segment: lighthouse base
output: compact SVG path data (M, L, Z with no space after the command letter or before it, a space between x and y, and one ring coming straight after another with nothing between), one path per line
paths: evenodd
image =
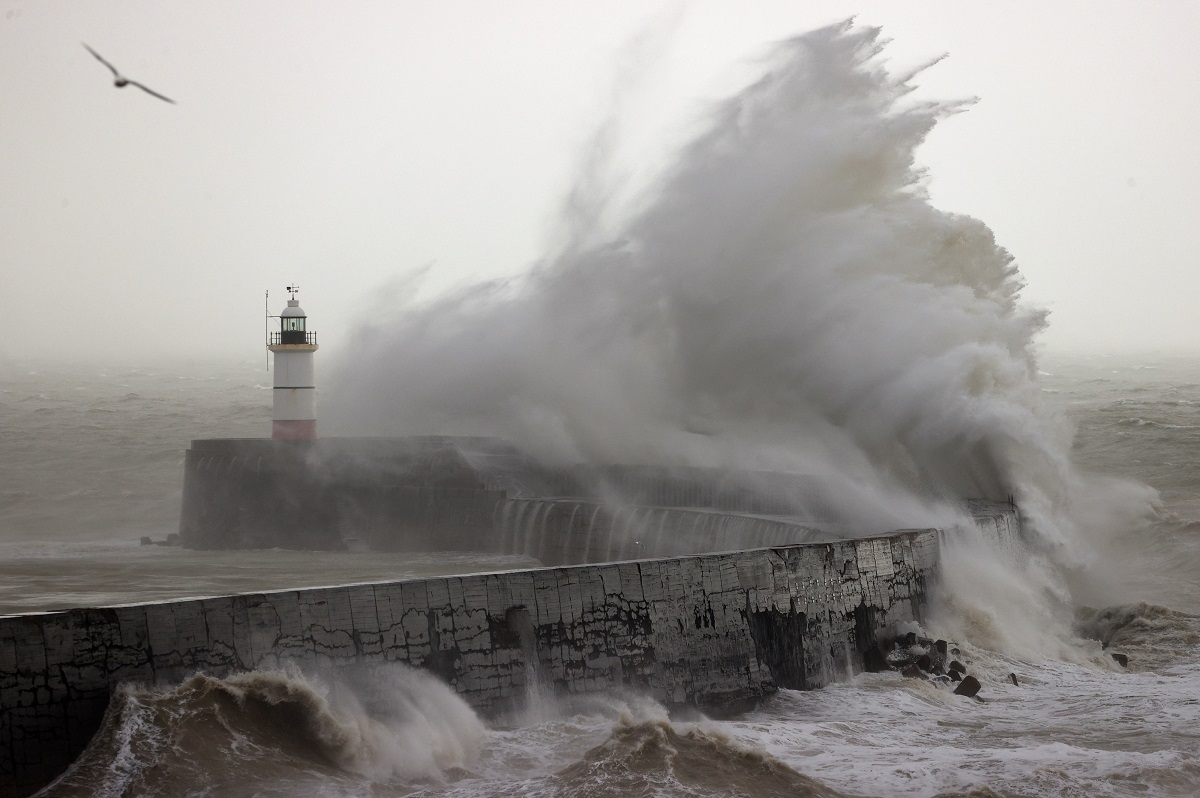
M316 422L313 418L308 420L273 420L272 436L273 440L317 440Z

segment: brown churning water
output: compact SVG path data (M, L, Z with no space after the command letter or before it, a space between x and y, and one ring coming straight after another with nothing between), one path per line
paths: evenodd
M865 528L956 523L959 496L1015 494L1030 526L1033 558L1017 568L968 540L950 553L927 633L955 641L981 687L979 703L922 681L878 673L812 693L783 691L768 705L737 719L672 718L639 696L614 695L567 703L532 686L525 714L484 725L441 685L410 671L327 682L297 673L259 673L123 692L78 768L46 794L202 794L214 784L221 795L669 796L792 795L1195 795L1200 789L1195 733L1200 715L1200 364L1189 360L1039 359L1032 348L1045 316L1020 304L1021 275L984 223L931 207L915 162L916 148L950 106L906 104L909 86L880 67L878 31L837 26L777 45L758 80L721 106L632 211L589 201L585 174L563 246L525 278L409 306L363 341L366 360L332 364L321 429L345 434L492 434L549 457L596 462L661 463L817 473L839 483L843 518ZM265 551L249 556L136 546L141 535L163 538L177 527L183 449L190 438L266 435L270 390L251 366L168 373L151 369L58 369L6 362L0 405L0 606L13 611L532 565L529 558L376 556Z

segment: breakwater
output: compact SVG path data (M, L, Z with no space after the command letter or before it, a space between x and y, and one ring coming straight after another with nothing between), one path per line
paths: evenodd
M490 537L497 552L530 556L548 564L580 564L761 547L785 545L829 539L829 534L788 519L728 513L704 508L657 507L630 505L607 506L595 501L572 499L517 498L498 503L496 523Z
M527 554L550 566L681 555L833 539L846 536L826 527L824 487L805 475L678 467L558 465L541 464L506 441L487 438L418 436L402 438L335 438L312 441L280 441L265 439L195 439L186 454L179 533L184 546L200 549L264 549L408 551L431 549Z
M939 530L913 530L882 537L683 557L209 598L0 618L0 781L5 795L25 795L59 775L86 745L102 719L112 690L120 683L173 684L199 669L214 675L293 664L322 673L345 667L402 662L434 672L481 712L492 715L521 707L531 688L565 694L621 688L647 693L669 706L687 705L716 712L749 706L780 687L813 689L871 665L881 633L898 622L922 619L939 560ZM975 509L1013 532L1019 521L1011 505L993 505Z

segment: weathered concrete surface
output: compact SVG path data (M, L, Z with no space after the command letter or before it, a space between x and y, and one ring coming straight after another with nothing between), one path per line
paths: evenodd
M545 466L502 439L418 435L404 438L327 438L318 440L226 439L194 440L186 453L179 535L189 548L257 548L419 550L424 548L507 551L514 520L541 539L548 531L547 518L579 532L568 545L548 535L549 564L573 564L655 556L674 556L714 550L701 543L704 534L731 540L723 548L749 548L813 540L813 522L823 515L828 493L814 478L796 474L696 468L616 465ZM674 507L724 513L723 529L695 524L696 517L678 514L664 526L661 513ZM526 512L530 502L555 504L567 517ZM667 545L645 546L647 539L665 530ZM586 512L577 516L571 508L585 502ZM595 506L605 505L605 514L593 516ZM588 519L601 523L593 531Z
M842 538L783 517L757 516L704 508L636 506L607 506L595 500L540 498L505 499L499 506L494 531L488 539L493 551L531 556L545 565L570 565L635 559L676 557L716 552L830 541Z
M814 688L861 669L880 629L900 621L920 620L939 558L939 531L921 529L878 538L697 556L235 596L0 618L0 795L24 795L58 775L79 754L99 725L113 687L124 681L170 685L199 670L218 676L290 663L321 671L352 663L404 662L435 672L482 713L496 713L521 705L529 673L537 673L541 692L582 693L620 686L644 692L668 704L714 708L746 706L781 687Z
M489 485L476 467L467 462L458 449L472 446L486 452L491 445L510 458L520 458L502 442L470 438L413 437L398 439L324 439L316 440L230 439L194 440L186 453L180 530L183 546L202 549L254 549L278 547L311 550L341 550L359 545L374 550L418 550L425 548L476 550L489 539L497 506L506 496L505 491Z

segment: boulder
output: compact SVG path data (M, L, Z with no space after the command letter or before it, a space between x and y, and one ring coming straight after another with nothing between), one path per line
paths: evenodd
M1128 659L1127 655L1119 653L1111 653L1112 659L1118 663L1121 667L1128 668Z
M1014 686L1019 686L1017 677L1015 673L1009 673L1009 677Z
M871 673L887 670L889 666L884 654L878 647L872 646L863 653L863 660L864 670Z
M914 664L910 664L901 671L902 676L906 678L911 678L924 679L925 675L918 666Z
M980 683L974 676L966 675L954 690L954 694L969 697L975 697L981 687Z

